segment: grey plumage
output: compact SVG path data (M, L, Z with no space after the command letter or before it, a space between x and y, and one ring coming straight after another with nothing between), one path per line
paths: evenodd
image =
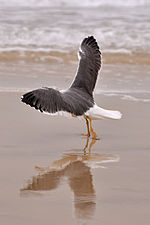
M96 41L93 36L84 39L81 45L81 50L79 50L80 60L78 70L74 80L70 88L63 92L47 87L34 90L23 95L22 98L22 102L23 102L38 110L42 111L40 112L55 113L61 111L68 112L74 115L78 116L82 115L94 105L93 92L97 78L98 72L100 68L101 64L101 54L98 46Z
M22 102L28 104L36 109L42 111L40 112L55 113L61 111L68 112L77 116L80 116L84 114L89 108L93 106L94 103L92 98L86 93L79 90L79 92L74 88L69 89L66 91L64 93L54 89L45 87L47 88L43 88L35 90L23 95Z
M79 50L79 56L81 57L79 63L77 74L73 83L71 87L74 87L79 88L88 93L92 96L93 91L96 83L98 72L101 66L101 53L98 46L96 41L92 35L91 37L85 38L81 44L81 50Z

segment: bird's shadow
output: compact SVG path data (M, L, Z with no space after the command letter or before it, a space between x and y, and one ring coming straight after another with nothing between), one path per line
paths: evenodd
M61 183L63 177L66 177L67 182L70 188L74 195L74 201L75 215L77 219L90 219L94 214L96 207L96 194L93 182L93 176L91 168L95 168L102 167L102 163L111 162L115 162L119 161L119 156L111 154L106 154L94 153L92 150L93 145L95 144L96 140L92 140L89 144L89 138L87 138L85 146L82 150L80 149L75 149L63 154L61 158L52 162L49 166L45 167L40 167L36 166L35 168L39 174L32 177L31 181L23 187L20 191L22 196L27 196L34 192L38 193L42 191L49 191L58 188Z

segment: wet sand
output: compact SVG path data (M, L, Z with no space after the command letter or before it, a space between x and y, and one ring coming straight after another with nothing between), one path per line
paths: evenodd
M95 121L93 125L97 133L101 139L93 143L91 139L89 141L89 146L85 148L87 141L86 137L81 137L80 133L84 133L86 127L84 121L76 119L69 119L61 117L51 117L41 114L20 102L21 93L0 92L0 123L1 127L0 132L0 176L1 182L0 197L1 201L0 208L0 224L7 225L24 225L28 224L45 225L51 224L55 225L62 224L88 224L97 225L101 224L110 225L124 225L128 224L137 225L145 225L149 224L149 218L150 197L149 186L150 188L149 171L150 145L149 138L149 122L150 108L148 102L132 101L115 96L96 95L96 100L102 107L116 109L120 110L123 114L123 118L118 121L107 120L99 121Z

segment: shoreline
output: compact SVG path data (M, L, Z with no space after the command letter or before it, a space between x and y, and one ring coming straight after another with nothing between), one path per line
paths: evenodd
M30 50L25 50L22 52L16 50L6 51L0 52L0 61L4 63L14 63L18 62L23 63L21 62L28 63L77 63L78 59L77 55L78 49L76 51L68 50L68 52L63 51L63 52L56 51L50 50L40 51L34 50L36 51ZM120 64L139 65L143 66L145 65L149 66L150 64L150 53L138 52L124 52L115 52L103 52L102 50L102 58L104 63L107 64L113 64L115 65Z

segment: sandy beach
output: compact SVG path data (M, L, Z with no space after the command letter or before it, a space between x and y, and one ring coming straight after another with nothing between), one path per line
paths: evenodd
M0 172L1 182L0 200L1 198L0 214L1 224L5 225L14 224L65 224L92 224L97 225L101 223L106 225L111 223L112 225L123 224L147 225L149 220L149 215L150 197L149 190L150 182L147 175L149 168L149 150L150 146L149 137L149 121L150 108L148 103L124 100L117 96L96 95L97 103L102 104L107 108L118 108L123 114L123 118L119 121L106 120L94 122L94 127L101 139L91 146L91 151L89 152L90 144L93 140L89 140L89 146L84 150L87 139L79 135L85 131L85 122L77 119L69 119L61 117L50 117L39 113L31 108L27 107L20 102L21 93L0 92L0 105L1 111L0 122L1 126L0 135L0 162L1 168Z
M95 0L56 0L12 0L6 1L0 0L0 136L0 225L145 225L149 225L150 217L150 181L149 177L150 163L150 48L150 19L149 15L150 1L146 0L115 1ZM119 120L101 120L93 121L93 127L100 140L94 140L80 135L86 132L86 124L84 120L44 115L21 102L21 95L29 91L42 87L49 87L64 90L70 86L78 68L78 59L77 54L80 44L84 38L90 36L94 36L102 54L102 64L94 92L95 102L102 108L121 111L123 117Z

